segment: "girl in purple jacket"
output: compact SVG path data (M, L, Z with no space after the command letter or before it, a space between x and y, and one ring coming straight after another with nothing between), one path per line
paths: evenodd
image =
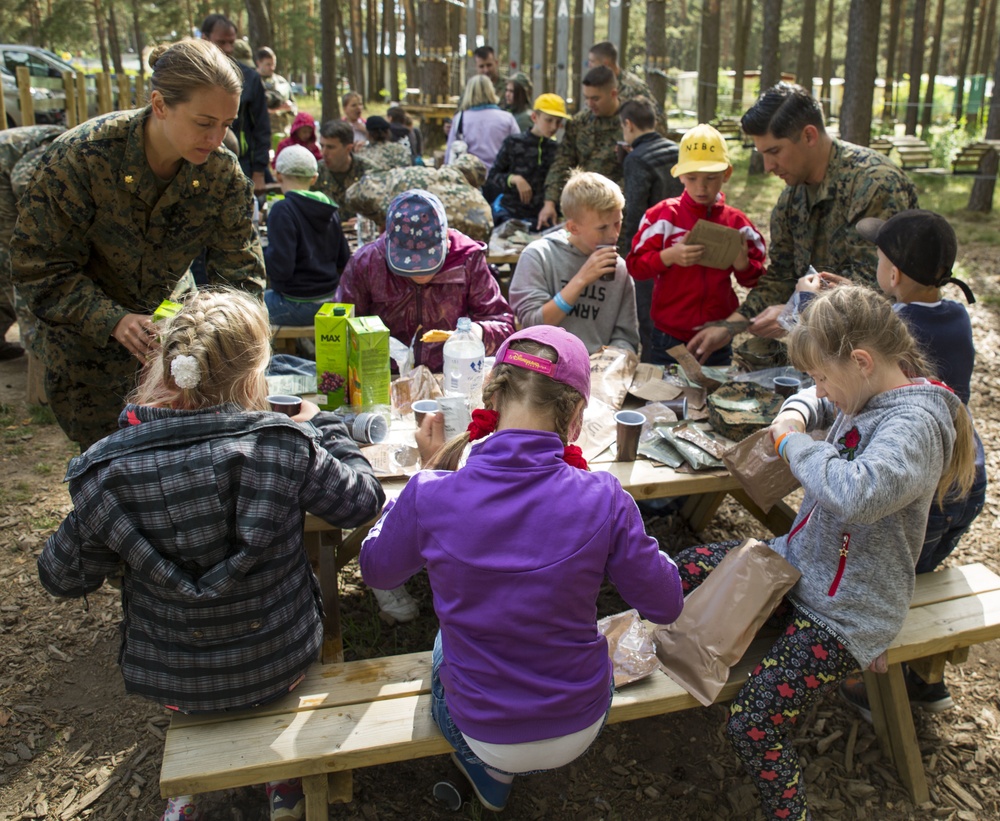
M636 504L610 473L589 473L578 447L568 444L578 437L590 391L589 355L582 341L557 326L535 326L514 334L501 345L482 397L487 410L475 410L469 431L439 450L430 461L440 469L422 471L412 478L363 543L360 559L364 581L376 588L394 588L426 566L440 627L433 653L432 713L455 751L453 758L486 808L498 811L505 806L514 774L560 767L584 753L603 727L611 702L612 668L605 639L597 630L597 595L606 574L627 601L656 623L672 623L682 610L682 596L677 567L646 533ZM466 465L455 471L460 453L470 441L474 442ZM434 417L428 418L420 435L426 443Z

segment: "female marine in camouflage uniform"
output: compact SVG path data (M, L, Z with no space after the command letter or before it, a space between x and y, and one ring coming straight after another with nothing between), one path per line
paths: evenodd
M226 130L237 116L241 86L240 74L223 53L206 41L185 41L153 51L150 105L140 110L112 113L86 122L56 140L35 172L21 206L11 246L12 275L16 287L39 319L41 352L46 369L46 389L51 407L64 431L84 449L115 430L124 399L134 387L137 370L157 344L150 317L157 305L174 291L193 258L206 247L209 277L259 294L264 285L264 268L259 244L251 223L252 187L232 153L220 148Z

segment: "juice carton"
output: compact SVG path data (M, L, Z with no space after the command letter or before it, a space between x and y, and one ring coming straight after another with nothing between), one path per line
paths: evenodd
M353 304L325 303L314 318L318 404L323 410L333 410L348 403L347 388L348 364L348 319L353 316L354 308Z
M367 408L377 405L390 405L390 374L389 331L380 318L375 316L349 318L348 386L350 403L354 407Z

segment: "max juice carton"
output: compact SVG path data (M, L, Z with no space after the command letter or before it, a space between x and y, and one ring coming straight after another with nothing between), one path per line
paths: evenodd
M352 318L348 320L349 334L348 370L349 398L352 406L366 408L376 405L390 405L390 380L389 330L378 316Z
M348 319L355 313L353 304L325 303L314 318L317 374L318 405L325 410L334 410L348 403L347 388L348 360Z

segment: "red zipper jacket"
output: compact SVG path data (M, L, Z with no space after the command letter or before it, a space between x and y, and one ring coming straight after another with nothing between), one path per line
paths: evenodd
M735 274L738 284L751 289L763 273L766 250L764 239L748 217L738 210L725 204L725 195L720 192L715 204L709 207L699 205L685 192L679 197L668 199L647 210L633 239L631 250L625 259L628 270L635 280L655 279L651 312L653 322L657 329L683 341L691 340L701 324L726 319L740 304L732 285L731 274ZM686 266L665 266L660 257L660 252L681 240L700 219L737 229L748 240L749 266L742 271L716 269L700 265Z

